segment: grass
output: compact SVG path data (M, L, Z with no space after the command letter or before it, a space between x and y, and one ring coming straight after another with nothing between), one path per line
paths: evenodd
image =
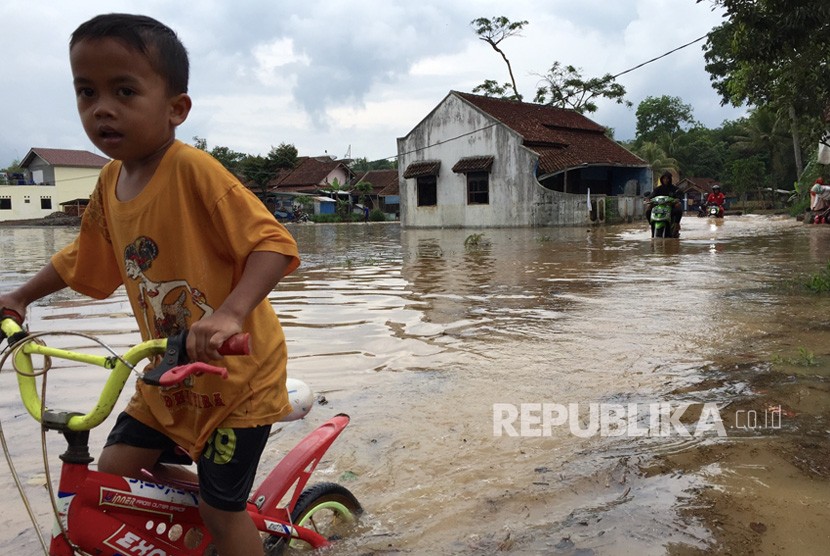
M808 279L805 285L808 289L816 293L822 293L830 291L830 261L825 268L811 275Z

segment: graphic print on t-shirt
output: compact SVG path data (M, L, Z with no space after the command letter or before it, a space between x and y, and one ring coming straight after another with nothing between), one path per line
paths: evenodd
M193 287L185 280L154 281L148 275L153 262L159 255L159 249L157 243L149 237L141 236L125 248L124 261L127 276L136 282L138 290L138 300L146 328L156 338L169 337L187 329L190 323L212 314L214 310L208 303L203 293Z

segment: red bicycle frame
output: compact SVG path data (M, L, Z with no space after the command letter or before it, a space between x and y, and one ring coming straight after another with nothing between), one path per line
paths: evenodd
M205 554L212 540L199 515L197 490L183 485L165 485L139 479L125 478L89 469L90 458L87 447L88 432L64 432L70 447L60 458L64 461L61 471L57 503L60 515L50 545L50 556L74 556L73 545L84 551L105 556L121 556L127 554L146 556L201 556ZM274 535L298 538L317 548L329 545L329 540L310 529L290 523L291 510L323 455L349 422L348 415L340 414L327 421L301 440L270 473L249 500L247 510L259 531ZM284 505L279 504L287 495L289 496Z

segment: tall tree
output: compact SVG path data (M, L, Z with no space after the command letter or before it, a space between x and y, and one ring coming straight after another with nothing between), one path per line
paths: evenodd
M704 48L707 69L715 89L721 96L724 104L762 106L769 105L777 111L785 111L791 121L794 157L800 173L801 141L817 142L825 131L825 120L830 113L830 42L825 38L830 36L830 3L824 0L709 0L715 5L725 9L726 21L711 32ZM803 129L806 133L803 138L798 132Z
M788 115L777 112L770 107L761 107L752 111L748 117L740 119L735 129L735 134L732 138L732 147L741 158L756 157L765 164L770 183L777 188L791 184L798 178L790 148L789 121Z
M499 45L505 39L515 35L519 35L524 26L529 23L526 21L511 22L506 16L496 16L491 19L485 18L477 18L470 23L479 39L490 45L494 50L500 54L507 66L514 99L521 101L522 97L518 91L512 69L511 63Z
M666 95L658 97L646 97L638 106L636 112L636 137L638 143L659 141L667 135L671 139L688 127L695 124L691 106L682 102L680 98Z

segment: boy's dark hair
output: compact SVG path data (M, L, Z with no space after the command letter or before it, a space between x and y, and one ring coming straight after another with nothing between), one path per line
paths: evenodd
M169 94L187 93L189 74L189 64L187 51L174 31L160 22L147 16L114 13L99 15L80 25L70 37L70 50L82 40L110 38L116 39L146 55L152 67L166 82Z

